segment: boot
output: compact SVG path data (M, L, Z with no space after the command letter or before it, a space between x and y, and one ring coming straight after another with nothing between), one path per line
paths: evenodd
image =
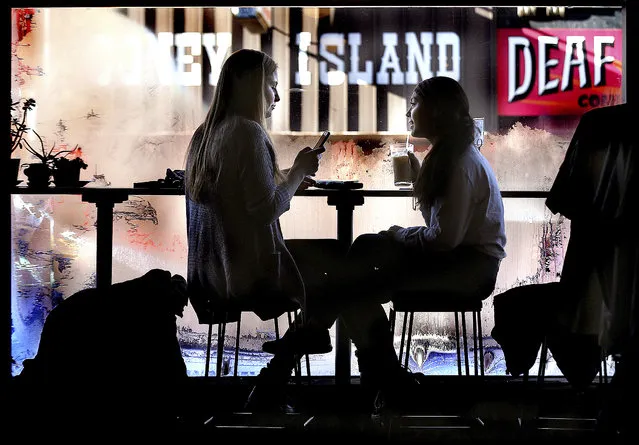
M381 388L383 381L383 376L380 369L376 366L374 352L357 349L355 353L358 362L358 366L360 373L360 384L363 390L366 400L373 403L378 392Z
M398 363L396 358L389 360L384 360L380 354L375 354L370 351L363 351L357 350L356 354L360 371L360 382L367 395L373 397L375 406L382 404L388 408L389 402L394 406L399 407L403 405L402 400L404 398L421 385L419 376L412 373L404 368Z
M287 394L287 387L295 362L295 357L281 354L273 357L266 367L261 370L257 378L257 384L252 388L250 393L244 406L244 411L257 412L286 413L291 413L295 412L294 407L288 403Z
M367 399L371 401L372 408L371 419L376 426L384 428L388 426L393 418L410 409L417 400L416 393L422 386L419 377L424 374L416 375L400 365L395 355L384 358L381 352L365 351L357 350L356 354L360 371L360 381Z
M260 412L278 414L291 414L296 412L295 408L289 403L286 394L286 388L282 386L262 385L254 385L251 390L244 406L244 411L251 412Z

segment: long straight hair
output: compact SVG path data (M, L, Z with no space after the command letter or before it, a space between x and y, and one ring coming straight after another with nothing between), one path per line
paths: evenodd
M248 49L242 49L231 53L222 66L217 86L214 92L213 99L204 121L194 132L188 147L185 174L185 188L190 199L202 203L207 202L210 195L209 191L217 184L222 170L225 154L220 147L214 147L214 136L225 119L238 116L252 120L260 124L266 131L265 120L265 100L266 78L276 71L277 65L271 57L260 51ZM283 175L278 166L274 151L270 147L275 179L279 182ZM217 140L225 140L224 134Z
M415 91L420 97L426 106L432 110L430 114L432 119L431 126L436 137L436 142L424 160L414 185L414 193L417 201L420 205L431 206L435 198L443 196L446 192L453 167L465 151L469 149L474 139L475 127L469 112L469 102L466 94L460 84L452 78L441 76L425 79L416 86Z

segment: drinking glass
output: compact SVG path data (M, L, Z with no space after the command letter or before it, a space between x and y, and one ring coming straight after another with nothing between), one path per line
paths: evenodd
M409 143L394 143L390 145L390 155L392 160L394 179L394 186L412 186L412 171L408 152L414 152L414 145Z

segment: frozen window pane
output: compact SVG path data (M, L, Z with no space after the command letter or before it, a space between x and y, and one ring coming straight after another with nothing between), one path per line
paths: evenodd
M167 169L183 169L187 146L194 129L203 120L217 83L220 65L231 47L259 48L277 57L281 100L269 124L281 168L289 167L300 148L313 145L322 129L333 131L316 178L326 179L359 179L369 189L394 189L388 144L406 141L405 116L408 98L417 80L439 73L457 77L470 95L472 117L484 117L485 133L481 150L494 168L502 190L548 191L562 161L579 116L552 112L521 116L495 110L493 82L506 61L490 59L497 46L491 26L503 28L499 19L516 13L503 8L410 8L349 8L321 9L309 15L303 8L272 8L273 24L294 36L302 51L298 55L282 33L253 34L247 27L235 35L230 8L192 8L189 18L176 27L172 8L124 10L107 8L46 8L11 11L23 21L12 21L12 99L35 97L38 105L30 125L41 134L47 147L81 146L89 167L80 179L94 181L90 186L131 187L133 183L163 178ZM95 206L75 196L16 195L12 196L12 284L11 301L13 374L19 373L24 359L35 355L44 319L60 300L95 283ZM184 197L132 195L114 208L113 282L138 277L153 267L187 275ZM517 285L559 280L570 229L569 221L548 212L542 199L505 199L508 243L495 294ZM616 37L622 27L619 8L594 8L588 20L572 20L569 15L541 22L531 20L527 32L536 35L540 30L585 29L589 40L597 37L610 51L599 54L603 72L611 84L605 94L588 92L583 110L617 101L622 60L613 60L620 47L608 48L610 36L596 37L597 29ZM416 319L415 344L411 352L413 369L436 374L456 373L450 340L452 318L446 314L419 314ZM327 205L325 197L296 197L281 222L288 238L334 238L337 230L335 208ZM410 198L367 198L365 205L354 209L353 235L382 230L393 224L416 225L423 223ZM261 341L273 335L272 323L246 316L240 334L240 375L253 375L270 357L261 352ZM179 323L179 337L190 375L203 375L208 326L200 325L190 305ZM505 368L499 346L489 337L494 321L491 297L485 302L482 319L489 374L503 375ZM312 356L312 374L333 375L334 355ZM227 327L225 356L231 373L235 325ZM412 139L417 157L422 160L430 148L429 141ZM322 65L312 54L327 52L333 62ZM381 13L387 23L398 23L398 29L381 29ZM434 33L423 29L424 22L447 31ZM25 153L15 154L23 164L34 161ZM328 33L344 33L343 38L321 37ZM579 67L575 66L574 81L579 85ZM213 373L217 339L213 337ZM595 48L586 55L591 66ZM202 18L213 11L216 21ZM352 373L359 373L353 356ZM283 333L288 321L280 318Z

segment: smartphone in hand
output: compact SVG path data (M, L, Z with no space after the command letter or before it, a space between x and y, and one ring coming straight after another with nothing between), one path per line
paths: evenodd
M312 152L313 152L322 148L322 147L327 141L330 135L330 131L324 131L320 137L311 151Z

